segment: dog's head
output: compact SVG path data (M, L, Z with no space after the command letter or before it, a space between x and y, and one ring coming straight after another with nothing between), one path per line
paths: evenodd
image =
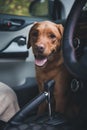
M33 25L29 33L29 37L27 47L28 49L31 45L32 47L35 58L35 64L38 66L44 66L46 62L47 63L51 58L52 60L53 55L56 53L60 53L61 47L61 41L63 33L63 26L60 24L56 24L52 22L48 21L43 21L45 22L38 22Z

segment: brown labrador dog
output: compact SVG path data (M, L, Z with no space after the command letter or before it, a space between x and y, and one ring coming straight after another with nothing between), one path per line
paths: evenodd
M44 82L53 79L55 80L55 84L54 88L53 95L55 102L55 111L58 112L68 115L66 114L68 113L73 115L72 112L77 112L77 108L73 105L72 106L73 102L71 98L70 87L71 76L67 70L64 64L64 63L61 46L62 46L62 41L63 31L64 29L62 25L60 24L56 24L52 22L48 21L44 21L42 22L38 22L33 25L30 31L29 36L28 43L27 47L29 48L31 45L34 54L35 60L36 76L39 88L39 91L42 92L44 91ZM39 114L44 112L46 108L46 102L42 104L41 104L38 111Z

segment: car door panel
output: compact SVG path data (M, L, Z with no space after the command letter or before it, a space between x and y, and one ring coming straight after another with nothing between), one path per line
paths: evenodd
M3 50L7 48L5 47L7 47L11 44L13 43L11 42L15 42L18 37L21 38L25 38L25 43L26 43L29 31L31 26L30 25L20 30L16 31L0 31L0 44L1 42L0 48L3 48ZM16 50L11 50L14 51ZM27 49L27 48L26 47L26 49Z
M29 55L29 53L32 53L32 50L27 50L27 43L29 31L32 25L33 21L32 22L25 18L23 17L21 17L21 18L24 22L24 25L20 28L16 30L11 30L9 29L5 30L4 26L2 31L1 29L0 32L0 48L2 48L4 49L0 50L0 81L1 81L7 84L11 87L15 87L16 90L16 86L20 86L24 84L26 84L26 78L33 77L35 77L34 63L33 60L33 54ZM14 18L16 22L18 18L20 19L20 17L16 16L7 15L3 15L2 19L13 19L14 16ZM29 21L29 23L27 22Z

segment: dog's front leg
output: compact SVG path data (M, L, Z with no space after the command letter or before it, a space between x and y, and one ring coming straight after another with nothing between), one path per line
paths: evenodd
M38 108L37 114L39 115L43 114L46 110L47 106L47 101L45 101L41 103ZM45 91L44 88L44 84L43 83L38 81L39 89L39 93L41 93Z
M37 115L38 114L39 115L43 114L46 110L47 102L45 101L42 103L41 103L38 109Z

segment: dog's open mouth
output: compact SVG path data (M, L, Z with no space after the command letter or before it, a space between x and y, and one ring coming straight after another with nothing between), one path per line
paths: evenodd
M43 66L47 61L47 58L43 59L39 60L41 59L35 59L35 64L39 66Z
M41 67L42 66L47 62L47 57L41 57L43 56L36 57L35 55L35 63L36 65Z
M54 51L50 52L52 53L47 56L41 55L36 54L38 55L34 55L35 59L35 65L40 66L41 67L45 65L48 60L50 61L51 59L54 55L55 53L56 55L56 51L52 50Z

